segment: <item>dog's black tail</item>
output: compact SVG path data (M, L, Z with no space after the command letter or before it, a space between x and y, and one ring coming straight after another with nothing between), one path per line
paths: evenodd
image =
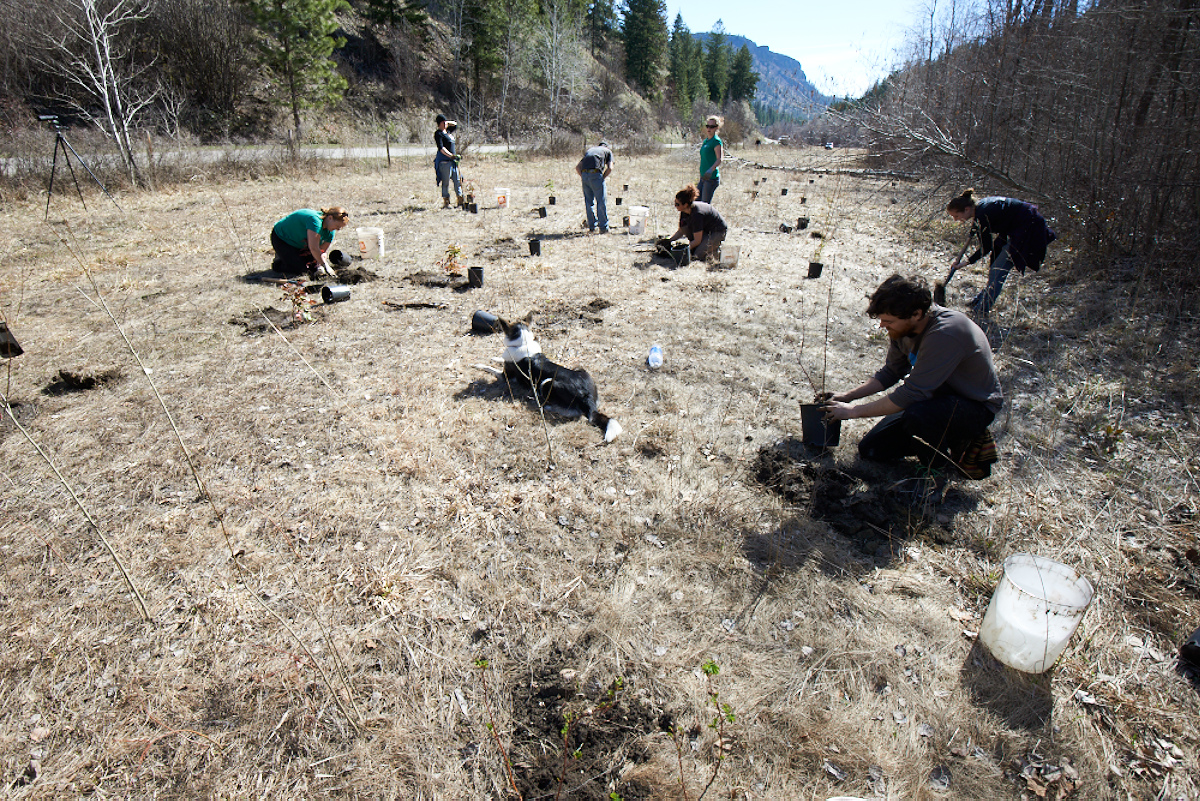
M620 424L615 420L600 412L595 412L588 421L602 430L605 442L612 442L623 430Z

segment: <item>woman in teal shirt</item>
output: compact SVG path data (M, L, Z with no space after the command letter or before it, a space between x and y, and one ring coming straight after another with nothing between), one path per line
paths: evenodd
M717 133L723 121L720 117L714 115L707 118L705 126L705 140L701 143L700 154L700 167L701 175L697 185L700 202L711 203L716 189L720 183L719 168L723 159L723 143Z
M333 240L336 231L345 227L348 222L348 213L340 207L335 206L327 209L301 209L288 214L274 225L271 235L271 243L276 255L272 267L276 271L289 275L298 275L306 271L329 275L334 273L325 260L324 254Z

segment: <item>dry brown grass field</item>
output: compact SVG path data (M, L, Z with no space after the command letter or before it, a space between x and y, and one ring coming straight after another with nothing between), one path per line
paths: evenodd
M0 308L26 352L0 364L4 403L0 425L0 794L10 798L112 797L497 799L1194 798L1200 790L1200 696L1175 651L1200 620L1195 392L1197 329L1190 306L1150 300L1138 285L1069 282L1070 236L1057 243L1043 272L1012 281L995 316L1006 408L994 425L1003 458L990 480L955 483L938 509L913 511L888 488L909 473L860 464L854 450L869 421L845 423L839 448L823 456L800 446L799 406L821 387L848 389L877 369L886 341L863 312L867 293L894 271L940 278L964 234L939 210L958 184L867 175L845 150L735 151L715 200L731 227L724 264L671 269L651 259L652 239L675 230L670 196L695 176L691 151L619 159L609 183L613 234L586 236L574 160L468 156L463 173L477 187L478 214L442 210L427 160L320 164L285 178L196 178L186 186L118 197L124 213L92 190L83 209L73 189L33 198L5 203ZM1097 594L1060 662L1034 677L999 665L976 638L1005 557L1024 550L1068 563L1095 584ZM335 204L353 214L338 243L353 247L355 226L382 228L385 256L355 263L378 276L298 325L272 325L263 310L288 308L280 287L254 279L269 266L269 227L292 208ZM585 422L555 419L475 366L501 354L501 338L470 333L475 309L527 320L550 358L589 370L624 433L610 445ZM437 263L451 244L485 274L481 289L446 282ZM645 236L628 236L619 221L633 203L652 208ZM948 302L959 307L984 278L979 268L955 277ZM653 342L666 354L659 371L644 364ZM511 188L509 208L497 208L493 188ZM527 255L532 234L543 236L541 256ZM825 263L821 278L805 278L811 260ZM549 180L558 199L541 218Z

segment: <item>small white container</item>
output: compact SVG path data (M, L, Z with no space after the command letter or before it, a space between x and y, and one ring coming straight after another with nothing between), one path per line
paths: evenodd
M629 224L628 233L631 235L642 235L645 229L645 225L649 210L647 206L629 206Z
M381 259L385 253L383 231L379 228L357 228L359 255L365 259Z
M505 187L496 187L495 191L497 199L497 206L500 208L507 208L509 204L510 194L510 189Z
M1005 560L1004 573L993 595L980 629L980 639L997 659L1009 666L1026 673L1042 673L1056 661L1068 643L1094 594L1093 586L1069 567L1045 558L1019 552Z

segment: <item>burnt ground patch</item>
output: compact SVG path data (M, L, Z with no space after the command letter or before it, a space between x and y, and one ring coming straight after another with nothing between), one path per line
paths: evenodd
M512 759L517 785L524 797L557 797L580 799L608 800L613 791L628 800L656 797L641 782L622 782L619 775L626 766L643 764L651 758L645 742L647 736L667 729L670 719L654 709L635 692L628 681L617 677L606 683L600 681L582 682L570 668L549 664L511 689L515 731Z

